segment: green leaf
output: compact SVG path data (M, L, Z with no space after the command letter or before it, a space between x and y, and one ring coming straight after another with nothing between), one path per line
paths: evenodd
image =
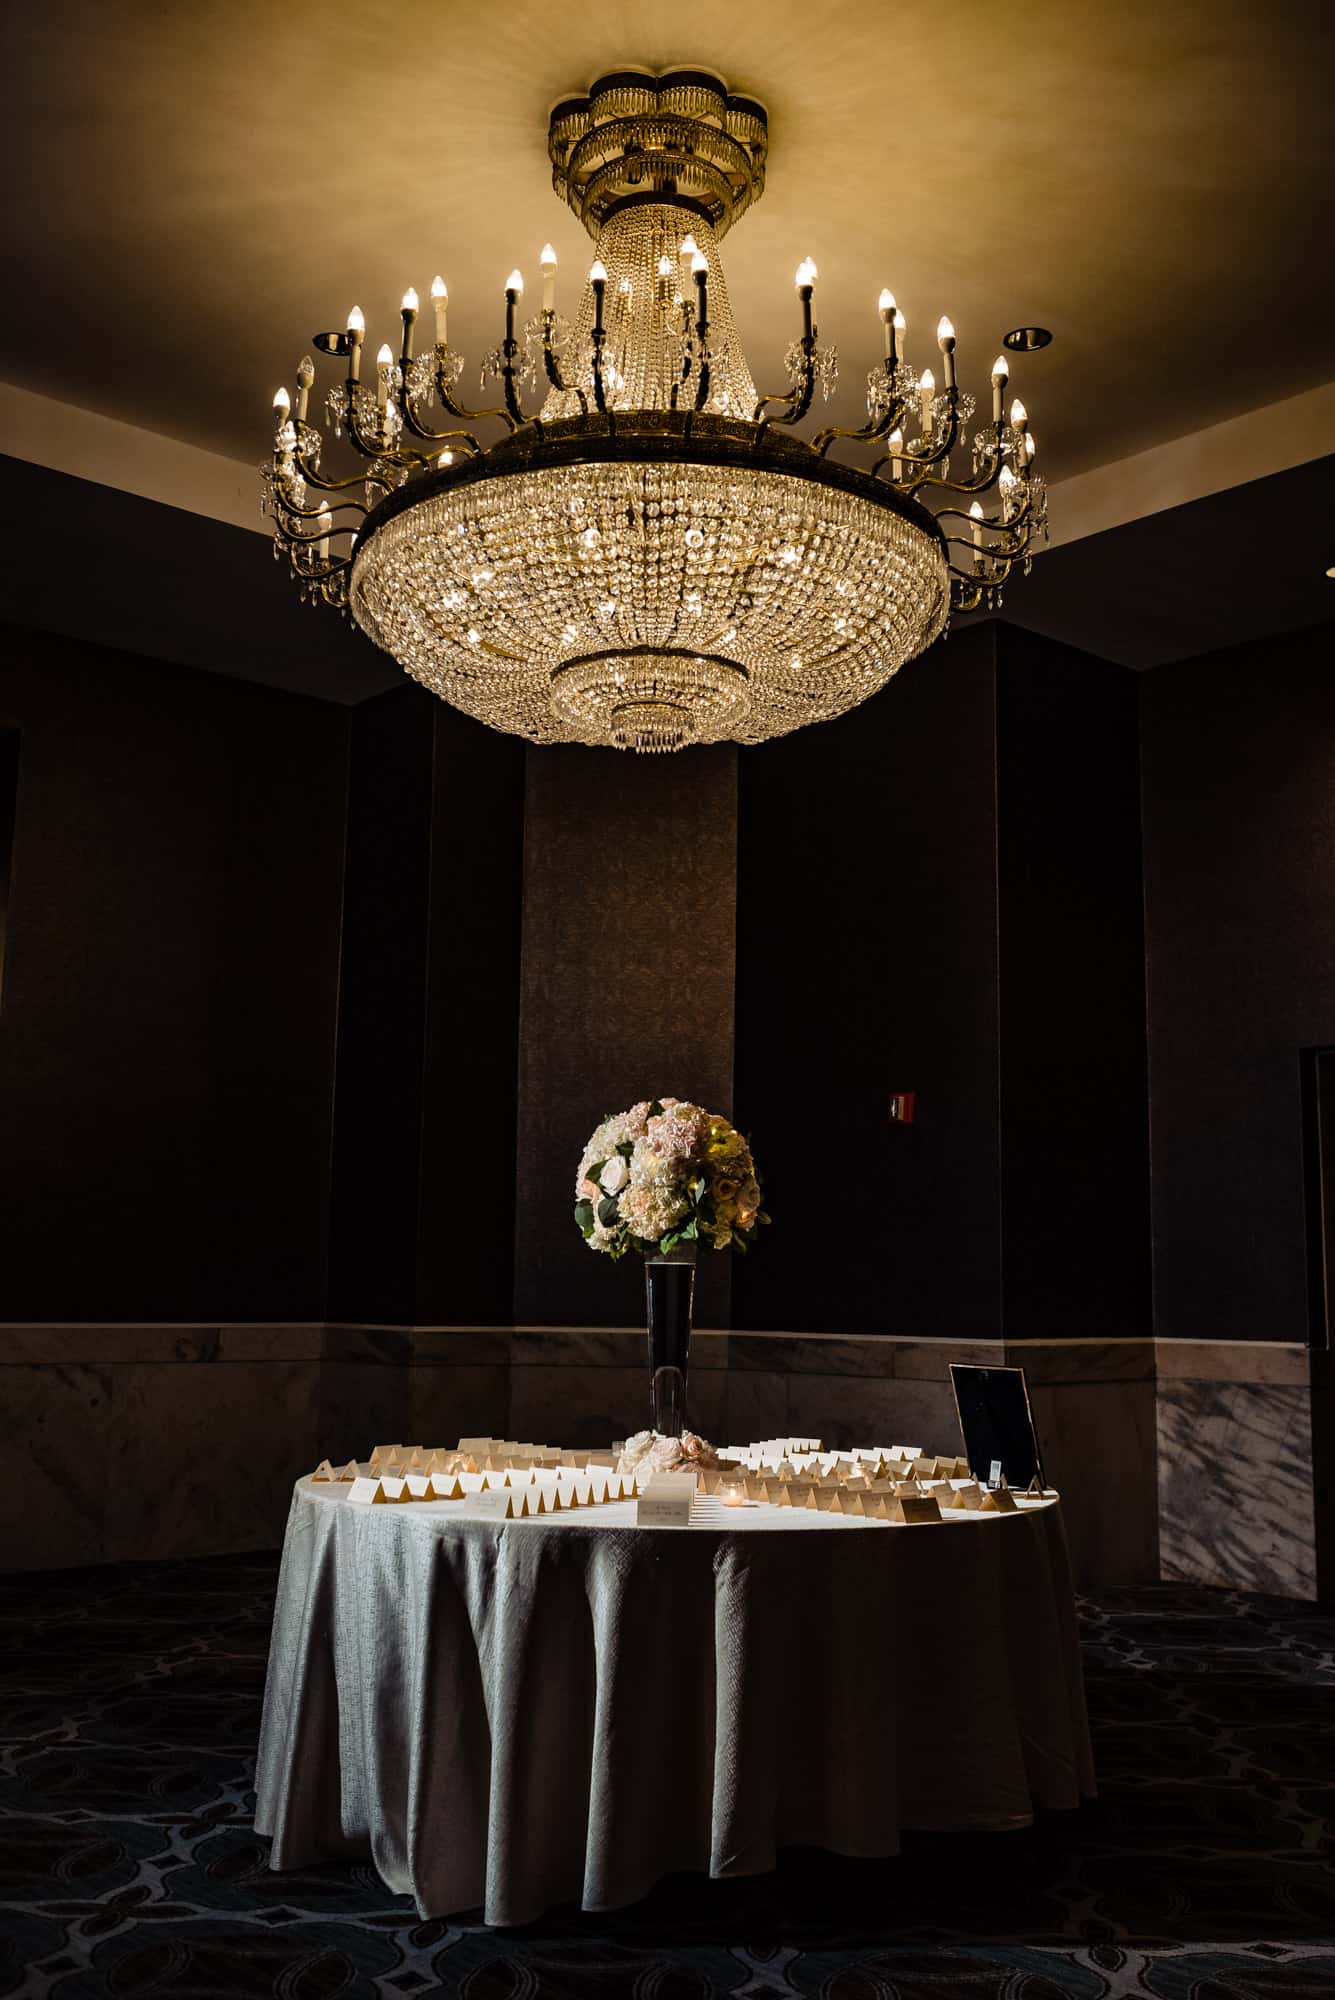
M689 1189L693 1202L698 1206L703 1198L708 1184L703 1177L699 1177L690 1183Z
M610 1196L605 1196L597 1205L597 1219L607 1228L614 1227L619 1218L619 1209L617 1200Z
M574 1217L577 1225L587 1235L591 1232L594 1221L594 1213L592 1203L586 1199L581 1199L575 1204Z
M649 1117L662 1116L664 1107L661 1102L655 1099L650 1103L647 1115Z
M623 1157L628 1159L633 1155L634 1145L632 1141L623 1141L616 1148L617 1153Z
M693 1216L689 1221L679 1232L679 1239L685 1241L697 1241L699 1237L698 1219Z
M600 1183L601 1172L607 1163L605 1160L594 1163L590 1167L586 1177L596 1184Z
M747 1254L748 1244L742 1235L734 1233L732 1241L735 1249L741 1254Z

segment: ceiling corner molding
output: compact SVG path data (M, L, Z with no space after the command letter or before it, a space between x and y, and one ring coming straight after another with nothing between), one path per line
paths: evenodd
M12 457L270 537L272 528L259 512L256 468L200 448L6 383L0 383L0 451Z
M1050 495L1050 547L1075 542L1131 522L1313 461L1335 452L1335 381L1056 483Z

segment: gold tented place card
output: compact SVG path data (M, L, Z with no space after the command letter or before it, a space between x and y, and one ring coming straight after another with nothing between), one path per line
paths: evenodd
M337 1477L329 1460L326 1459L320 1463L310 1477L313 1482L331 1482Z
M935 1497L918 1493L899 1496L894 1504L899 1509L899 1518L904 1525L917 1525L942 1522L941 1506Z
M981 1512L1014 1513L1018 1511L1014 1496L1007 1488L1001 1488L994 1491L990 1490L982 1494Z
M368 1504L384 1504L385 1498L381 1481L378 1477L360 1476L352 1482L347 1495L347 1504L363 1505Z

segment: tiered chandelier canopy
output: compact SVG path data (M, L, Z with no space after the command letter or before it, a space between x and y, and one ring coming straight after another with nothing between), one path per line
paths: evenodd
M834 384L835 351L820 341L813 314L817 269L808 259L795 274L801 329L786 353L787 387L759 397L733 325L718 244L764 190L767 113L705 71L676 69L660 75L618 70L552 112L549 139L555 186L594 237L596 252L573 324L558 313L555 252L541 252L541 310L522 322L523 276L515 270L504 284L504 338L482 364L482 379L500 384L496 408L470 411L458 395L463 359L449 346L446 284L431 285L434 343L415 355L418 294L404 294L398 354L385 344L363 383L364 315L353 307L344 332L316 335L315 348L345 365L325 404L331 426L367 463L353 478L332 475L310 407L316 364L300 362L295 399L276 393L273 461L262 469L276 543L309 593L349 610L360 626L425 686L485 723L539 743L566 741L658 752L721 739L757 742L853 708L940 635L951 611L994 607L1015 564L1024 563L1046 509L1025 410L1017 399L1004 411L1009 365L1000 355L991 369L991 418L972 437L968 465L950 478L976 404L956 383L954 328L942 318L936 332L941 380L908 364L905 320L889 290L878 298L884 354L867 378L866 424L799 437L795 428ZM831 454L846 442L876 456L856 466ZM489 445L475 429L486 419L502 427Z

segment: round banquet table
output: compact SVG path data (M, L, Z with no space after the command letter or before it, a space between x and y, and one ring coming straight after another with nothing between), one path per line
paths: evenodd
M1038 1809L1074 1807L1095 1789L1060 1503L1022 1503L1016 1514L949 1514L941 1525L904 1527L808 1511L698 1503L690 1528L637 1528L633 1501L528 1521L462 1519L463 1501L349 1506L348 1487L299 1481L295 1489L282 1558L259 1748L256 1831L272 1840L270 1866L280 1870L368 1854L390 1890L412 1895L423 1919L479 1907L490 1924L518 1925L565 1901L596 1911L632 1903L668 1871L705 1870L717 1878L769 1870L780 1846L802 1842L865 1858L895 1854L901 1829L1006 1829L1028 1825Z

